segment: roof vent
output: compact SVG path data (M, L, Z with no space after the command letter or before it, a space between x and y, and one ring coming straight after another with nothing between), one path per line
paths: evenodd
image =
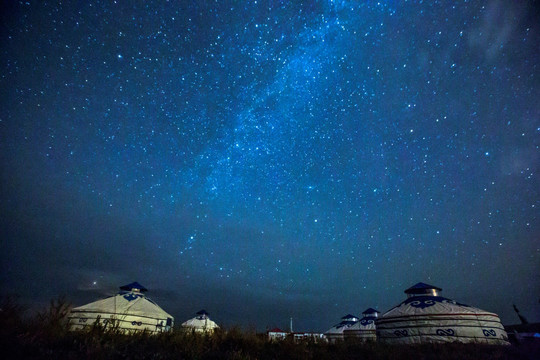
M133 282L133 283L128 284L120 287L120 289L125 291L140 292L144 292L148 291L146 288L137 282Z
M404 291L408 296L410 299L410 297L419 296L438 296L438 292L443 290L442 289L435 286L420 282L409 288Z
M372 308L367 308L362 314L362 315L371 317L375 317L379 316L376 314L380 313L380 312Z

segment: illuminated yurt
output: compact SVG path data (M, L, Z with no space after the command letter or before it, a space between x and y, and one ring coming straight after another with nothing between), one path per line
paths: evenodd
M344 336L347 340L352 338L363 341L376 341L376 327L375 322L380 312L372 308L368 308L362 313L363 317L357 322L355 324L344 330Z
M143 330L152 333L157 333L166 331L170 331L173 325L174 318L162 309L154 302L145 296L146 288L138 283L134 282L120 287L120 292L116 295L87 304L79 307L73 308L68 316L70 330L83 330L88 329L95 325L99 325L108 328L116 328L125 333Z
M205 310L201 310L197 312L195 317L186 321L182 325L182 329L185 331L190 331L198 333L211 333L220 327L216 323L209 318L208 314Z
M329 342L334 343L338 341L344 341L344 331L349 328L355 324L359 321L358 317L353 315L349 314L341 318L341 322L333 326L327 331L324 334Z
M407 299L381 316L376 322L378 340L385 343L394 344L440 343L449 342L474 343L504 345L508 344L507 335L497 315L483 310L459 303L438 295L442 289L428 284L418 283L405 291Z

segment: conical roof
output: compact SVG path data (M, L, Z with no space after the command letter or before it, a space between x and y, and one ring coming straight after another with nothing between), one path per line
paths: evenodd
M98 300L72 309L68 317L71 330L80 330L98 323L103 326L108 326L113 324L123 331L134 330L146 330L152 332L160 332L169 330L173 324L174 318L160 307L153 301L145 296L142 292L148 290L136 282L120 287L121 291L117 295Z

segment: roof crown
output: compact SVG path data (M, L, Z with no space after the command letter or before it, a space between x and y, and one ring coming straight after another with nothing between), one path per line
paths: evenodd
M357 321L358 321L358 317L354 315L348 314L344 316L340 319L344 320Z
M377 316L377 313L381 313L380 312L372 308L369 308L367 309L361 314L366 315L372 315Z
M420 282L416 284L409 288L404 291L408 296L408 297L415 296L429 295L434 296L438 296L438 291L442 291L442 289L435 286Z
M149 290L137 282L132 282L132 283L125 285L121 286L120 289L123 290L128 291L132 291L145 292Z

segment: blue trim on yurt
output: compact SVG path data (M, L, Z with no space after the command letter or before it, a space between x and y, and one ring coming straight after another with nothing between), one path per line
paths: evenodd
M387 313L401 306L408 305L418 309L422 309L430 307L434 305L438 302L441 303L448 303L463 307L471 307L465 304L459 303L454 300L446 298L439 296L431 296L425 295L427 296L417 296L408 298L399 304L395 306L386 312Z
M128 291L132 291L133 289L137 289L141 292L145 292L149 290L137 282L133 282L131 283L120 287L121 290Z
M340 319L349 319L353 318L358 319L358 317L354 315L350 314L348 314L344 316Z
M339 329L343 327L349 327L357 323L357 321L343 321L338 324L335 325L331 328Z
M442 289L435 286L420 282L416 284L409 288L404 291L407 294L420 294L425 293L425 290L432 289L439 291L442 291Z
M203 309L201 310L200 311L195 314L197 315L210 315L206 312L207 311Z
M377 317L372 316L368 316L363 318L359 321L362 326L365 326L374 323L377 319Z
M136 294L132 292L125 292L123 296L123 298L130 302L131 301L141 298L144 298L144 296L140 294Z
M471 307L465 304L459 303L453 300L439 296L429 296L417 296L409 298L402 302L399 306L404 305L409 305L414 307L423 309L424 308L433 306L436 302L443 303L448 303L464 307Z

